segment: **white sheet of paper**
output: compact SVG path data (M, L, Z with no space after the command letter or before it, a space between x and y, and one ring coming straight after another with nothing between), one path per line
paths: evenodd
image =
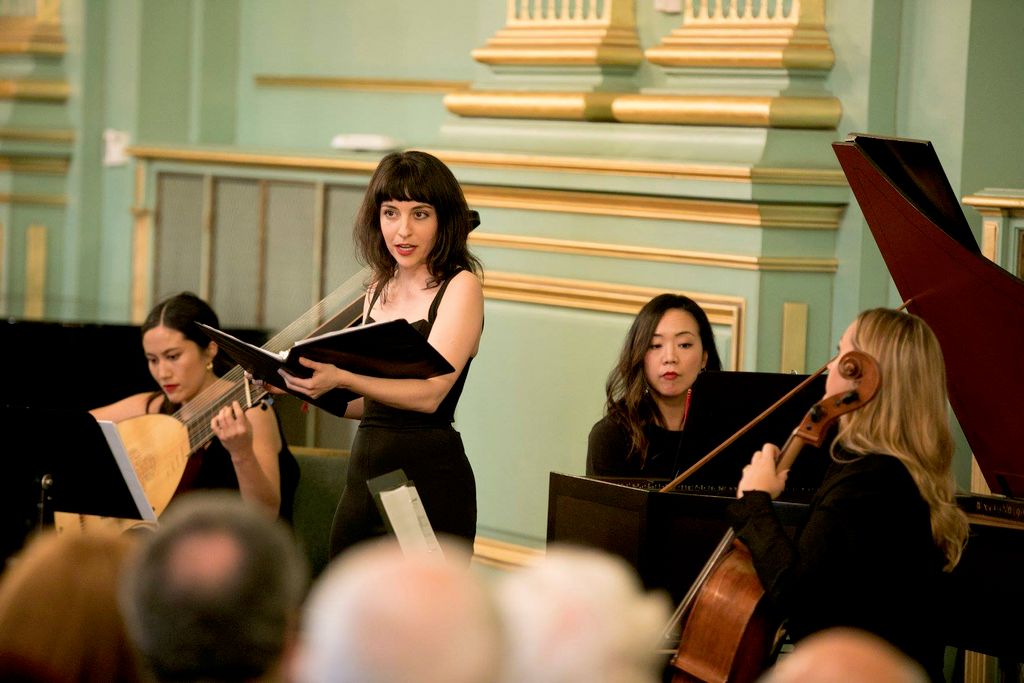
M158 518L148 500L142 484L135 471L123 441L115 425L112 421L97 420L97 421L127 485L142 519L147 521L156 522Z
M403 553L407 555L415 553L441 554L441 550L414 485L406 484L395 489L381 492L381 501Z

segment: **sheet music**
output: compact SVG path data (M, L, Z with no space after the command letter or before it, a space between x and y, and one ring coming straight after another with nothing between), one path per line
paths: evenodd
M98 423L133 498L142 520L156 522L157 518L131 462L128 453L114 422L110 421L98 420Z
M380 498L400 547L405 555L421 553L442 555L441 549L428 519L414 484L408 483L393 489L380 492Z

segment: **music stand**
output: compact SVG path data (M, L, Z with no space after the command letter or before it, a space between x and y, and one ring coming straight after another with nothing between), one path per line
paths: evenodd
M0 519L5 528L0 534L0 549L17 550L32 526L41 527L54 511L155 521L156 517L127 458L127 453L112 423L101 424L85 411L72 411L26 406L0 405L0 428L4 434L0 454L14 475L0 478L0 497L11 510ZM35 522L26 528L25 513Z

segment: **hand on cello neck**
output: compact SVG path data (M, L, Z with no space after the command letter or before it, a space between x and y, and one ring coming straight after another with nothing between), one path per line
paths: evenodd
M778 497L784 489L789 470L787 469L777 471L776 467L780 452L774 444L766 443L761 450L755 452L750 463L743 468L742 477L738 486L737 497L742 497L746 491L762 491L768 493L773 500Z

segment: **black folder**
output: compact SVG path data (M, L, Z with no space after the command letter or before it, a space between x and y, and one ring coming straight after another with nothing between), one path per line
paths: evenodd
M352 327L300 340L284 353L277 353L252 345L215 328L197 322L226 354L251 375L335 415L343 415L348 402L358 397L354 392L340 389L331 390L317 399L289 390L278 371L283 369L290 374L302 378L309 378L313 371L299 363L299 358L306 358L317 362L328 363L361 375L394 379L425 379L454 372L454 367L408 322L400 319Z

